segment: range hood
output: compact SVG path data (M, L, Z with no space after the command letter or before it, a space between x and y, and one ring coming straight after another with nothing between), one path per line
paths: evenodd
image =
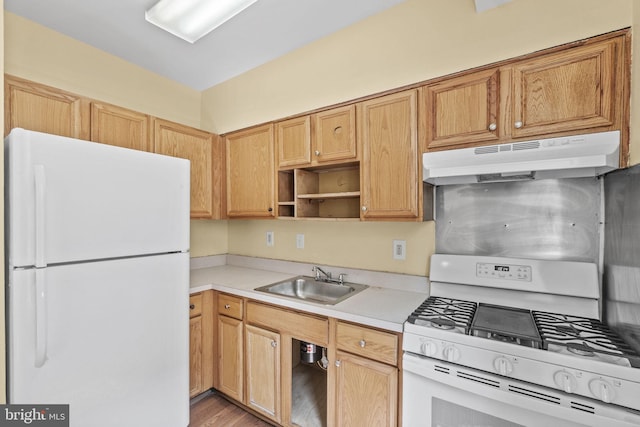
M423 155L423 180L434 185L465 184L540 179L597 176L618 169L619 163L620 131L605 132L519 142L512 143L425 153Z

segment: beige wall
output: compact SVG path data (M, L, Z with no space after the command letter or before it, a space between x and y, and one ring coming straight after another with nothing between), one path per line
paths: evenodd
M45 84L74 93L191 126L200 127L201 93L132 64L9 12L4 13L5 34L4 64L6 73Z
M6 377L5 324L5 288L0 289L0 384L4 385L6 382ZM4 19L0 23L0 58L4 57ZM4 103L0 104L0 129L4 129ZM0 387L0 403L6 403L6 387ZM4 244L0 249L0 259L1 271L4 272ZM3 171L4 159L4 149L0 155L0 170ZM0 173L0 188L4 189L4 173ZM4 99L4 84L0 90L0 99ZM4 203L0 209L0 218L4 218ZM3 75L4 64L0 62L0 75ZM4 242L4 226L0 231L0 235ZM4 12L4 0L0 0L0 5Z
M408 0L397 6L203 92L203 127L222 133L267 121L459 71L629 26L632 22L632 0L517 0L480 14L475 13L473 0Z

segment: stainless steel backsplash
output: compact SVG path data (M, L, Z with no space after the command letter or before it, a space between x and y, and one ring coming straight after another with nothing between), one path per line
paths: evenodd
M436 253L469 254L489 256L502 256L558 260L588 261L600 264L600 253L602 230L602 181L596 178L573 178L481 184L441 186L436 188Z
M604 297L603 302L604 318L608 324L618 332L636 351L640 352L640 165L631 168L617 171L606 175L604 182L605 204L605 234L603 280Z

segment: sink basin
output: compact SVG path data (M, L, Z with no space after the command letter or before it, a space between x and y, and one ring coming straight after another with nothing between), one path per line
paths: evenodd
M321 281L317 281L312 277L300 276L295 278L264 286L254 289L257 291L302 300L330 305L334 305L360 292L369 286L365 285L346 282L342 284Z

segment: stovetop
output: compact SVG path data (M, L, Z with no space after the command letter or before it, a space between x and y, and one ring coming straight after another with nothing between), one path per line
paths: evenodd
M485 338L583 358L592 358L602 362L636 367L640 367L640 356L615 333L599 320L576 316L515 308L442 297L431 296L420 305L409 317L407 321L418 326ZM492 347L487 341L486 347Z

